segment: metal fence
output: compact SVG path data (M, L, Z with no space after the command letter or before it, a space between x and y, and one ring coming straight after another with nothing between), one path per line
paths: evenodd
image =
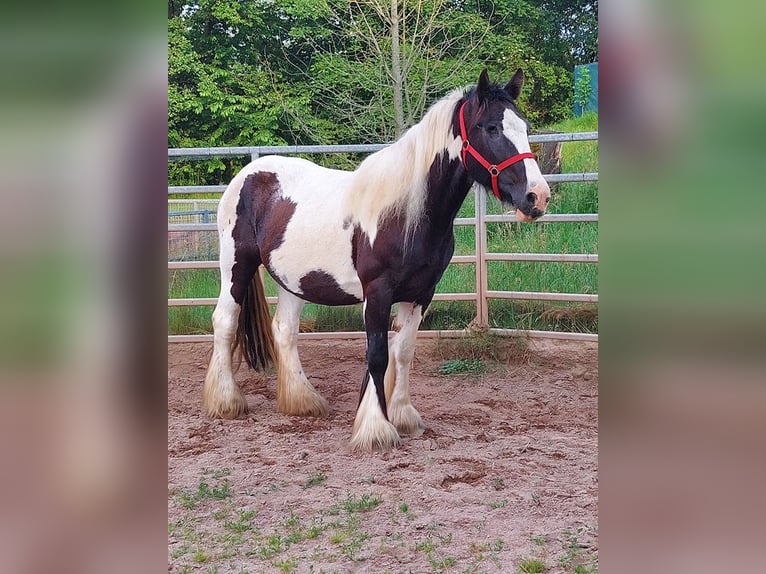
M489 300L496 299L534 300L597 303L599 297L594 294L489 290L487 263L493 261L524 261L578 263L598 263L598 254L504 253L489 253L487 243L487 224L516 222L515 215L495 215L487 214L486 193L474 193L475 217L456 218L455 225L476 226L475 254L454 256L450 264L476 264L476 291L472 293L436 293L433 301L474 301L476 306L475 325L489 326ZM281 154L371 153L384 148L389 144L369 144L364 145L312 146L268 146L201 148L172 148L168 150L168 161L193 160L249 156L254 160L262 155ZM168 232L206 232L218 230L215 223L215 206L218 200L190 199L174 199L174 195L194 193L223 193L227 185L201 186L168 186L169 212ZM492 328L488 330L496 334L592 341L598 341L598 334L566 332ZM529 137L530 143L588 141L598 140L598 132L581 132L534 135ZM554 224L570 222L598 222L598 214L549 214L540 218L537 224ZM543 175L549 183L598 181L598 172ZM197 261L168 261L168 270L197 269L218 269L218 261L211 258ZM214 306L218 298L186 298L182 299L168 299L168 306ZM301 334L301 338L341 338L364 337L364 332L315 332ZM169 335L168 342L189 342L212 341L212 335ZM421 330L418 336L462 336L466 331L442 330ZM268 297L269 303L276 303L276 297Z

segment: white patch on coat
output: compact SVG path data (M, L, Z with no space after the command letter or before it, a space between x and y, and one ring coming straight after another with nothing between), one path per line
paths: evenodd
M509 108L504 111L502 126L504 135L517 148L517 154L531 152L527 131L527 124ZM543 177L536 161L532 159L524 159L523 162L525 168L528 188L530 190L540 185L549 188Z
M363 295L362 287L352 261L352 242L354 230L353 225L344 225L343 204L345 196L348 192L351 173L343 171L327 169L302 159L276 156L264 157L262 170L276 172L281 189L281 197L292 200L296 205L295 211L284 232L282 245L270 253L270 266L289 290L301 295L300 279L312 271L322 271L332 276L343 291L362 301Z

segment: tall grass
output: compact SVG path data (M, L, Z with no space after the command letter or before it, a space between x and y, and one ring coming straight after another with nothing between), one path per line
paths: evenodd
M488 251L499 253L598 253L598 223L578 223L493 223L487 225ZM488 285L491 290L575 293L598 293L597 265L588 263L488 262ZM489 306L491 327L597 332L597 312L594 304L514 300L491 300ZM361 306L331 307L306 304L301 319L302 330L310 331L363 330ZM554 187L549 213L598 213L598 182L560 183ZM217 269L169 271L169 298L218 297L219 281ZM475 303L471 301L433 302L422 323L424 329L462 329L475 317ZM171 307L168 311L168 329L171 334L211 333L211 307ZM562 145L562 173L598 172L598 142L567 142ZM475 264L454 264L447 269L436 289L436 293L470 293L476 290ZM591 113L550 126L550 130L565 132L597 131L598 115ZM475 253L475 230L473 226L455 226L456 255L471 255ZM457 217L472 217L474 213L474 196L469 194ZM488 213L502 213L503 208L493 197L487 197ZM266 294L272 296L277 294L276 283L266 276ZM185 254L183 259L195 259L195 254Z

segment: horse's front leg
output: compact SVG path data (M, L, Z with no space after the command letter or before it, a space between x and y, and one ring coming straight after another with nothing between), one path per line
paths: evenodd
M391 422L402 436L417 436L422 433L424 427L419 413L412 405L409 389L409 374L414 355L414 351L417 332L422 318L422 307L414 303L399 303L398 311L394 324L394 334L390 346L389 363L385 379L385 391L388 404L388 415Z
M364 312L367 337L367 371L363 380L360 395L360 399L354 424L351 445L352 450L367 452L378 450L385 452L399 446L400 438L396 429L388 419L384 382L388 359L388 324L390 319L391 303L390 292L386 286L372 286L368 286Z

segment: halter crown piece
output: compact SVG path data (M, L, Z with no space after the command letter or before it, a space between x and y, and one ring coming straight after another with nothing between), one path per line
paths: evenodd
M467 169L467 153L472 156L490 173L491 177L492 190L497 199L501 199L498 186L498 175L504 169L516 163L525 159L532 159L536 160L536 156L530 152L521 153L510 157L498 164L490 164L470 143L467 137L467 132L464 119L464 109L467 103L467 99L462 105L459 112L459 121L462 143L462 160Z

